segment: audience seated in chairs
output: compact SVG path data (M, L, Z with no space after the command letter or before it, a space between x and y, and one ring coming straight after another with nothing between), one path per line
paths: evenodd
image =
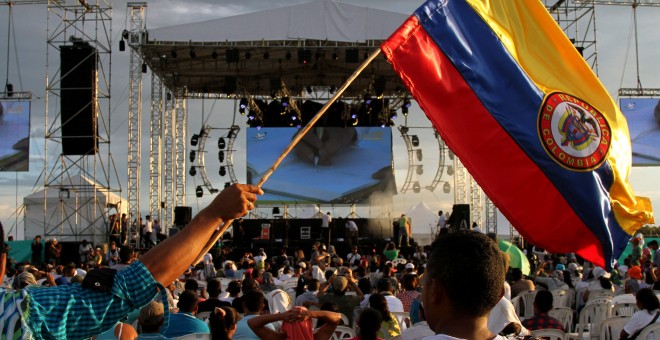
M234 339L249 339L258 340L259 338L248 324L248 321L259 316L265 305L265 298L262 292L258 290L253 289L245 292L242 298L242 304L245 311L245 316L237 324L236 331L234 335ZM263 326L269 328L273 331L275 331L275 327L269 323ZM238 300L237 298L234 302Z
M359 329L358 335L355 337L348 340L374 340L379 339L377 335L381 327L382 323L382 317L380 312L374 309L370 308L365 308L359 316L357 322Z
M385 297L385 296L379 293L371 295L369 299L370 307L380 312L382 320L382 324L378 333L378 337L388 339L392 337L397 336L401 334L401 327L397 319L388 309L388 302Z
M660 302L652 289L648 288L644 288L639 290L636 296L637 305L641 309L635 313L624 327L620 335L620 339L630 339L638 336L640 332L649 325L655 323L660 323Z

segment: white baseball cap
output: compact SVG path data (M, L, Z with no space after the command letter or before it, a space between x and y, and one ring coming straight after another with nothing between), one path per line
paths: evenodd
M415 267L413 263L408 263L405 265L405 269L414 269Z

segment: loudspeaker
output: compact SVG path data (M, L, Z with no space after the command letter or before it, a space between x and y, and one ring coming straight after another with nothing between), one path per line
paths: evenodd
M466 229L471 229L470 218L470 204L454 204L452 210L452 212L447 222L451 229L455 230Z
M85 42L77 42L72 45L60 46L61 67L60 86L60 92L62 151L63 155L84 155L95 154L97 150L97 69L98 50Z
M184 226L188 224L192 218L192 208L188 206L176 206L174 210L174 225L179 226Z

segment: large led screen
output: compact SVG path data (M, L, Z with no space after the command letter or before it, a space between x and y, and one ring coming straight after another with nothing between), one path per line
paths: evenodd
M259 201L334 203L358 203L363 202L373 195L383 194L390 195L395 193L395 187L392 163L392 134L390 128L372 127L314 127L296 146L262 187L266 194ZM260 180L300 130L296 128L248 128L247 133L247 182L253 184L258 184Z
M29 171L29 147L30 125L30 102L24 101L0 101L0 171Z
M646 166L655 166L660 165L660 103L658 98L621 98L620 103L621 111L626 117L628 124L632 146L633 158L633 165Z

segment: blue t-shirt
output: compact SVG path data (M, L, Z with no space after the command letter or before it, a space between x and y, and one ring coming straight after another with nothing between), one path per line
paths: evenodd
M258 315L247 315L238 322L236 327L236 331L232 339L235 340L259 340L259 337L252 331L248 325L248 320L257 316ZM275 330L274 326L271 324L267 324L266 327Z
M203 321L198 319L190 313L178 312L180 313L170 314L169 325L164 335L169 338L173 338L178 337L185 335L191 334L198 333L210 334L210 330L207 324Z

